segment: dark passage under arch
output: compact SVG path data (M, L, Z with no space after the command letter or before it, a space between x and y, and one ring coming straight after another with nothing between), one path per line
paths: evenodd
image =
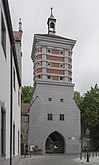
M46 153L64 153L65 148L65 144L64 139L62 135L56 131L52 133L48 136L48 137L46 141Z

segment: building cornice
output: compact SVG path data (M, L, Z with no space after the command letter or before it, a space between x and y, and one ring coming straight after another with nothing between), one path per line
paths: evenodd
M51 85L59 86L63 86L74 87L74 84L72 83L68 83L53 81L55 82L50 81L42 80L44 81L40 80L35 80L35 83L38 84Z
M67 46L70 46L72 50L76 42L76 40L74 40L63 37L55 35L45 34L35 34L34 36L34 40L32 49L31 58L33 59L34 54L36 46L37 43L41 45L45 46L49 45L53 47L56 45L58 45L58 47L63 48L69 49L68 48Z
M10 43L12 48L14 61L15 63L17 75L19 84L20 87L21 85L21 78L19 72L18 62L16 53L15 42L13 34L13 32L11 20L10 11L9 7L8 0L2 0L3 7L4 11L7 24L8 31L10 40Z

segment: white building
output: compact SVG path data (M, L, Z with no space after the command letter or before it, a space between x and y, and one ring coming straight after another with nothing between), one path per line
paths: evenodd
M56 35L55 34L56 19L54 18L51 7L51 14L47 21L48 27L48 34L35 34L34 36L33 47L31 56L34 63L34 89L35 87L32 104L30 108L29 129L29 135L28 140L30 145L38 146L38 148L42 149L43 154L48 153L57 153L74 154L80 152L80 145L79 141L80 135L80 111L76 104L74 100L74 85L72 82L72 62L73 48L76 42L75 40L70 39Z
M14 163L18 158L20 154L20 116L21 110L20 112L21 102L21 88L20 90L21 84L21 55L22 57L21 48L21 38L22 34L21 27L21 22L19 23L20 27L19 31L13 33L13 32L9 8L8 0L0 0L0 165L6 165Z

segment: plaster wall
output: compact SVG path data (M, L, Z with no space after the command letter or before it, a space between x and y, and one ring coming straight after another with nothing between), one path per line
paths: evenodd
M4 22L6 30L6 56L5 56L3 48L1 42L1 34L0 37L0 164L2 165L6 165L9 163L10 153L10 105L11 107L10 103L11 87L10 89L11 81L11 71L10 73L11 65L11 45L8 30L7 24L4 11L3 8L2 1L0 0L0 33L1 31L1 10L3 15L4 21ZM13 161L17 159L19 157L20 151L20 147L19 150L19 154L18 151L18 130L19 132L19 144L20 142L20 106L22 106L18 104L18 91L20 91L19 87L18 78L17 80L16 68L14 62L14 58L13 61L12 68L16 69L15 70L15 77L16 89L15 91L13 87L13 123L15 123L15 154L13 160ZM6 155L3 157L1 157L1 105L4 109L6 114L6 119L5 123L6 123L5 135ZM13 140L12 142L13 145ZM21 96L20 99L21 100ZM19 102L21 103L21 101ZM13 139L13 137L11 138ZM13 149L13 146L12 147Z
M28 136L29 141L29 145L33 144L34 145L38 145L43 151L44 154L45 152L45 145L47 137L53 132L56 131L60 133L64 137L66 145L65 148L65 153L79 153L80 149L79 141L80 135L80 112L77 106L74 101L73 96L73 85L69 84L65 85L60 84L53 85L55 84L42 83L44 84L37 84L36 87L34 94L33 101L33 103L30 109L30 114L29 133L29 138ZM53 114L53 120L51 121L47 120L47 115L49 114ZM64 121L60 121L59 119L59 115L63 113L65 117ZM50 102L49 103L48 98L52 98L52 101ZM63 102L60 102L60 99L63 99Z

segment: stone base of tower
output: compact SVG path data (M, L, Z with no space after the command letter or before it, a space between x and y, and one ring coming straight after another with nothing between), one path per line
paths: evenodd
M79 143L80 135L80 111L74 101L73 96L73 91L74 85L72 84L46 82L42 81L38 81L34 92L33 101L30 110L30 114L29 132L28 137L29 141L29 145L38 146L38 148L42 150L42 154L51 154L55 153L76 154L80 153L80 141Z

